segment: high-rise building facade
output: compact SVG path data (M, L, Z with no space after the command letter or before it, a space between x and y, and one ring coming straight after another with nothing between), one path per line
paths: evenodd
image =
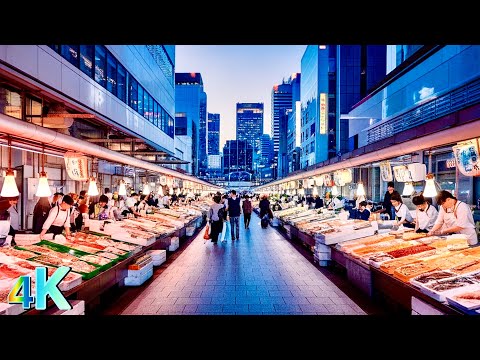
M199 176L200 163L207 157L201 158L203 154L201 151L201 144L205 144L206 149L206 95L203 89L203 81L200 73L175 73L175 104L176 120L182 118L182 126L175 125L176 128L182 128L186 129L186 134L175 134L181 138L176 143L180 144L180 141L192 144L191 154L191 158L183 159L191 162L187 167L186 171ZM180 149L178 150L188 153L189 149ZM201 131L204 131L202 138ZM185 140L183 137L190 138Z
M274 156L273 147L273 141L270 136L269 134L262 134L261 137L261 163L266 166L270 166L273 160L273 154Z
M208 113L207 128L207 155L219 155L220 149L220 114Z
M207 149L207 96L205 92L202 92L200 98L200 107L199 130L199 175L204 175L206 170L208 166Z
M300 169L301 134L301 98L300 94L301 74L297 73L291 80L292 90L292 111L288 119L287 140L287 163L288 161L287 172L290 173Z
M271 105L272 112L271 113L271 134L274 144L274 161L275 165L274 168L278 169L278 155L280 147L281 122L283 126L282 130L287 131L287 123L285 120L286 110L292 109L292 91L291 78L287 81L283 81L282 84L276 85L272 88ZM274 180L278 174L274 172Z
M228 176L228 174L236 172L243 172L253 174L253 148L251 144L248 140L227 140L227 141L223 149L223 171L225 176Z
M353 105L362 99L375 84L385 77L386 71L386 45L309 45L302 58L301 65L302 80L301 85L301 106L302 110L301 127L301 168L307 167L327 159L340 155L348 150L348 117L342 117L341 114L348 114Z
M237 103L236 108L236 136L237 140L247 140L253 149L260 149L260 138L263 133L264 105L263 103Z

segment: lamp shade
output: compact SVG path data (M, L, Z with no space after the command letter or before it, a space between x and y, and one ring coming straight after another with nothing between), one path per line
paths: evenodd
M407 196L411 195L414 191L414 190L413 186L411 182L406 182L404 186L403 192L402 195Z
M90 196L95 196L99 195L99 191L98 190L96 180L93 178L91 178L89 183L89 187L87 193Z
M333 196L337 196L338 194L338 189L336 185L333 185L331 189L331 195Z
M365 196L365 190L362 182L359 182L357 188L357 190L356 195L359 196Z
M126 188L125 183L122 179L119 186L118 194L122 196L125 196L126 194Z
M437 194L437 190L435 186L434 178L433 174L428 174L426 177L426 184L423 192L423 196L426 197L435 197Z
M316 185L313 189L313 192L312 192L314 196L318 195L318 189Z
M158 189L158 195L162 197L164 196L163 188L164 187L160 185Z
M170 187L169 191L169 195L173 195L174 191L173 192L173 188Z
M41 172L39 175L39 180L37 189L36 194L37 197L50 197L52 193L51 194L51 190L49 186L46 172Z
M3 197L14 197L19 196L19 192L15 181L15 178L13 170L9 169L6 172L6 177L5 175L3 186L0 195Z

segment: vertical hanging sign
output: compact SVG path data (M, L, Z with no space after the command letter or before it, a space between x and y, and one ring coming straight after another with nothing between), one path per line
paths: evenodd
M66 152L64 155L65 164L67 173L72 180L81 181L86 181L88 178L88 158L81 154L73 152Z
M391 166L389 161L385 161L380 163L380 172L382 180L383 181L388 181L386 182L393 181L393 175Z
M471 140L465 141L457 143L457 145L452 147L455 158L456 159L457 167L462 174L466 176L480 176L480 165L479 152L478 148L477 139L473 139Z
M326 93L320 93L320 134L326 134L327 124L327 103L326 99L327 99Z

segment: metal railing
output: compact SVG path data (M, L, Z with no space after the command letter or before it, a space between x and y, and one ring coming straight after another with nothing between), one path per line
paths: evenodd
M480 78L447 93L431 101L421 105L403 114L373 127L367 130L367 144L372 144L406 130L439 118L480 102Z

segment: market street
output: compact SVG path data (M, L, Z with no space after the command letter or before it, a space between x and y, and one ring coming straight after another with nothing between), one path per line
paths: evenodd
M358 315L366 313L303 256L273 228L262 229L257 215L253 214L250 229L243 229L243 218L240 219L240 240L232 242L229 235L226 243L213 244L209 241L203 242L203 229L189 246L155 279L144 290L122 313L130 315L163 315L172 314L195 315L214 314L233 315L237 314L246 315L262 314L277 315Z

